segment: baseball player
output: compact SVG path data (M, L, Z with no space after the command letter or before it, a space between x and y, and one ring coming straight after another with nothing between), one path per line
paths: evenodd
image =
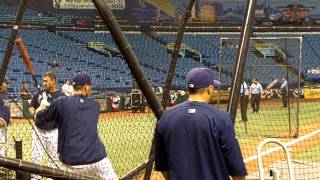
M54 162L58 159L57 155L58 131L56 126L50 130L46 130L40 129L36 127L36 132L32 132L32 149L31 158L34 163L40 164L45 154L45 149L49 153L50 157L54 160L53 162L49 157L49 167L56 167L56 162ZM43 75L43 83L44 91L40 93L36 93L33 97L30 104L29 110L32 115L35 111L40 105L49 106L52 101L57 98L65 95L61 91L57 89L56 82L57 82L55 73L48 72ZM31 175L33 179L39 179L40 177L35 175Z
M229 114L222 110L217 109L209 104L212 100L214 87L220 84L215 77L212 71L206 68L195 68L188 72L186 77L187 81L187 86L189 94L189 100L177 105L163 114L156 127L155 169L162 172L166 179L197 180L227 180L231 176L235 179L244 179L247 173L233 127Z
M7 78L5 78L1 87L0 92L0 144L5 145L0 147L0 156L6 156L5 151L6 153L5 147L7 139L6 140L7 134L7 126L9 125L10 121L10 106L9 101L7 95L7 93L9 82Z
M42 105L37 109L36 116L36 122L37 126L43 129L50 130L58 127L59 132L58 141L58 151L60 160L67 168L79 173L95 176L103 179L114 180L118 179L107 156L104 145L102 143L99 137L97 128L100 111L99 103L87 97L91 91L91 78L86 72L79 72L73 77L74 87L74 96L67 96L61 97L53 102L49 107Z

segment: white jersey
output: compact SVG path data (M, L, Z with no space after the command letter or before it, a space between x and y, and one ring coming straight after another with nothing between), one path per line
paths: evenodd
M263 90L263 89L260 83L255 84L253 83L250 88L251 88L251 93L254 94L260 94Z

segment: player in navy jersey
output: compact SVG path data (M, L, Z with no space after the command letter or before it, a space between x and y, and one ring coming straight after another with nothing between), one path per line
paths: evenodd
M49 167L57 167L56 163L58 160L57 150L58 140L58 131L57 126L50 130L46 130L40 129L36 127L32 134L32 148L31 159L33 163L41 164L42 161L45 155L45 149L49 154L51 158L49 158ZM32 98L29 109L30 113L33 115L35 111L41 104L45 106L50 106L51 102L59 97L64 95L57 87L56 83L57 83L56 75L52 72L48 72L43 75L43 83L44 91L40 93L40 92L36 93ZM41 177L32 174L32 179L38 179Z
M10 121L10 105L9 100L7 94L9 83L8 79L6 78L4 78L2 85L0 89L0 144L1 144L5 145L7 141L7 126L9 125ZM0 150L0 156L6 156L6 147L2 147L1 145Z
M216 79L212 71L206 68L193 68L186 76L188 92L189 92L189 100L180 104L165 112L159 121L156 128L155 169L162 172L166 179L175 180L228 180L230 175L234 179L244 179L247 173L243 160L238 142L236 138L232 123L229 114L222 110L217 109L209 104L212 100L214 87L220 84Z
M37 126L43 129L51 129L58 127L59 132L58 141L58 148L59 158L66 167L76 172L88 175L98 176L99 178L111 180L118 179L112 167L111 163L107 157L105 149L98 135L98 131L97 127L100 111L99 103L87 97L91 91L91 78L86 72L78 72L73 79L74 85L74 96L64 96L56 100L48 107L42 105L37 109L36 122Z
M9 82L7 78L4 78L3 83L0 90L0 118L1 118L5 121L8 126L10 122L10 106L9 99L7 95L8 88L9 84Z

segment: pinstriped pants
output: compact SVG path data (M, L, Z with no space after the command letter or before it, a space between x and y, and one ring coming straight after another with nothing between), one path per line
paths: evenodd
M97 177L100 179L107 180L118 180L118 178L113 168L110 160L106 157L100 161L95 163L85 165L69 166L71 165L62 164L68 169L66 170L70 170L76 173Z

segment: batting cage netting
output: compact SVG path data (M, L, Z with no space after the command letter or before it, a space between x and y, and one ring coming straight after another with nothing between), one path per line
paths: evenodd
M318 33L281 33L253 33L249 45L240 92L240 97L234 126L249 175L248 179L258 179L259 174L258 159L262 159L263 171L266 177L271 172L274 179L288 179L287 157L278 144L262 146L262 152L258 153L258 145L266 139L279 140L287 147L291 156L292 172L295 179L307 180L320 179L320 125L319 121L320 111L320 91L318 86L320 70L319 54L320 37ZM12 30L25 44L26 50L34 67L36 79L43 85L43 74L50 71L57 75L57 87L61 90L66 80L71 80L76 72L87 71L92 78L92 92L89 97L100 104L100 114L98 122L98 133L117 176L120 179L148 179L148 170L152 171L151 179L163 180L161 173L153 171L153 158L151 150L157 118L139 87L121 47L115 41L110 27L106 30L103 21L103 12L101 17L81 17L65 14L43 14L31 9L27 9L23 28ZM239 48L239 33L229 32L218 32L227 24L223 21L234 21L228 28L238 31L243 20L242 14L238 15L238 10L245 12L244 1L225 1L224 5L219 2L194 1L195 5L190 12L190 16L182 41L174 74L167 105L170 108L188 99L185 83L186 72L196 67L210 67L223 83L216 90L213 106L226 110L229 102L229 96ZM79 176L75 174L65 175L71 170L59 161L52 144L47 140L52 140L58 135L50 132L40 133L28 109L31 98L22 97L21 90L24 81L29 81L29 90L32 97L38 89L24 64L18 47L15 44L6 75L9 81L8 98L3 102L10 106L11 118L10 124L0 118L0 160L2 164L8 162L5 167L0 167L0 179L46 179L44 177L72 179L95 179L92 175L98 172L89 172ZM120 20L121 28L130 30L121 32L120 27L117 36L123 32L128 42L126 50L131 48L146 76L144 80L149 81L155 95L161 103L177 35L176 31L186 10L188 0L147 0L136 2L125 0L113 2L121 7L130 6L121 17L110 18L109 20ZM0 23L4 29L0 29L0 56L6 54L6 45L10 40L10 27L7 23L13 23L16 7L0 1ZM257 10L256 23L265 18L261 14L262 10ZM54 1L55 8L65 5L67 1ZM280 6L276 2L264 1L269 4L261 7ZM90 27L86 30L82 28L91 18ZM300 6L289 6L298 10ZM43 169L47 173L38 173ZM229 10L236 7L237 11Z
M263 148L263 156L257 154L257 148L260 142L267 138L277 138L287 144L291 154L294 174L297 179L319 179L319 136L316 132L319 128L319 102L317 91L302 72L302 67L308 67L310 62L307 58L312 52L301 51L302 47L313 44L309 35L298 37L256 37L251 40L246 62L244 77L248 89L251 85L254 78L264 87L259 103L259 111L254 113L251 104L252 98L247 97L247 111L242 110L239 102L235 127L247 168L251 176L258 176L258 157L262 157L266 174L271 169L275 171L280 171L285 180L287 176L284 152L276 146L267 146ZM57 70L59 88L63 83L63 79L70 79L73 71L84 70L91 73L95 82L92 98L99 102L101 110L99 125L99 134L106 148L108 155L119 178L127 176L134 172L133 180L143 178L148 160L156 119L146 103L144 96L134 82L127 66L121 57L115 55L110 57L91 51L84 42L101 41L116 48L109 33L76 32L61 31L54 33L43 30L21 30L19 36L26 41L26 47L32 58L32 62L36 65L40 81L43 73L53 68L49 65L54 58L58 58L61 65ZM169 105L179 104L187 99L184 87L184 76L188 70L198 66L210 66L220 77L223 83L215 97L217 107L226 109L229 97L229 92L238 45L238 35L208 34L200 34L194 35L189 33L184 36L182 49L173 81L173 89L170 93L171 100ZM30 80L17 49L15 49L8 74L12 88L9 93L11 98L10 102L13 121L8 127L7 133L7 139L1 139L7 157L18 158L31 162L32 153L39 156L42 165L49 165L50 158L45 155L40 157L40 151L46 153L41 144L38 151L32 150L32 143L37 137L33 136L30 115L22 113L25 101L19 100L17 93L23 80ZM164 80L170 58L170 48L141 33L126 33L127 38L136 52L145 71L153 83L154 91L158 98L162 98ZM4 169L3 175L10 179L27 174ZM175 34L163 34L157 35L168 43L174 42ZM202 49L206 46L203 41L210 45L208 48L191 53L186 46ZM1 42L5 42L9 31L2 30ZM22 147L20 155L15 141L21 141ZM199 62L198 57L190 56L200 52L203 56ZM280 88L286 80L288 86ZM47 39L46 44L40 39ZM154 174L153 178L161 178ZM246 112L246 117L240 112Z
M293 174L296 179L318 179L320 170L319 161L319 134L313 132L319 129L318 117L319 115L319 100L314 97L311 87L312 83L305 79L301 72L301 65L306 63L301 61L302 37L251 37L245 67L243 81L240 91L240 98L235 127L247 168L250 175L257 176L258 172L257 160L259 156L263 159L265 174L274 169L279 170L282 178L287 180L288 176L286 158L283 150L272 145L268 145L263 149L269 153L261 154L257 154L257 147L261 141L267 138L275 138L281 140L287 144L291 154L293 167ZM220 88L221 95L218 95L219 106L224 108L223 104L228 102L228 98L224 98L223 94L228 91L234 70L234 66L239 45L239 38L220 38L220 61L217 65L221 81L225 83ZM254 90L254 83L261 84L262 88L257 91Z

